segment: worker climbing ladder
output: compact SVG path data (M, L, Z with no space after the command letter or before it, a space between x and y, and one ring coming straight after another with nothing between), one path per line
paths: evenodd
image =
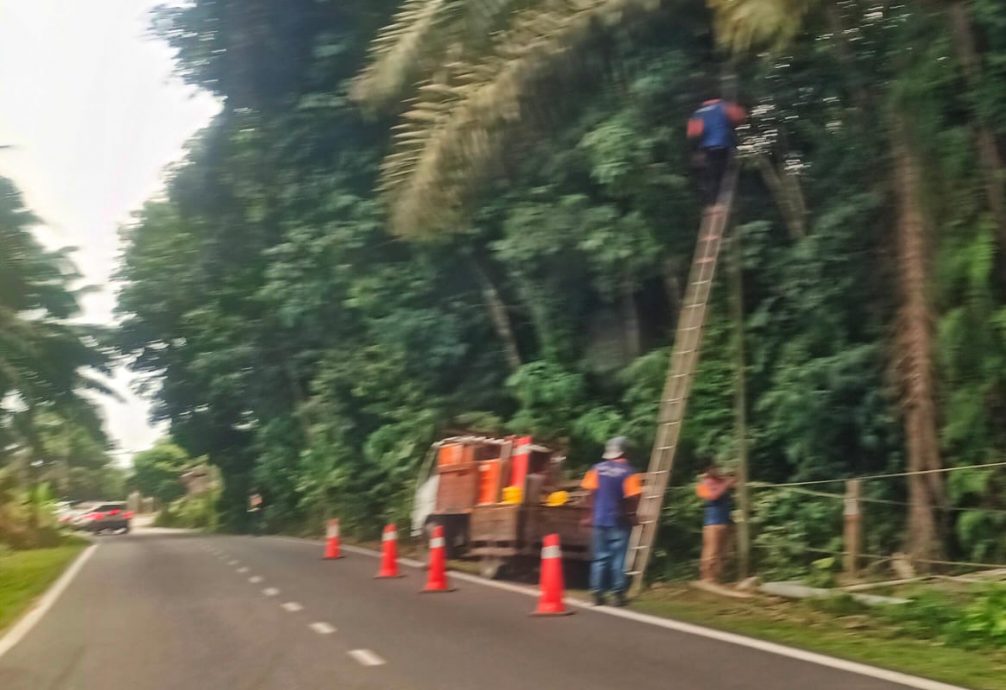
M671 474L689 396L698 364L707 309L724 234L727 228L733 204L738 170L737 160L732 159L724 177L717 204L704 211L682 310L679 316L670 366L670 374L665 385L659 411L657 432L638 512L638 524L633 531L629 544L627 573L633 578L632 591L637 594L643 584L643 576L649 563L658 527L664 498Z

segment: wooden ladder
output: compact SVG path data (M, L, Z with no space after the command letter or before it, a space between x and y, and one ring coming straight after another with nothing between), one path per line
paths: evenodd
M671 371L664 388L658 418L658 427L638 511L638 524L631 535L627 557L627 574L633 578L632 593L637 594L642 587L658 528L664 498L671 474L687 404L698 364L708 304L724 234L728 226L738 174L738 164L734 157L726 170L717 205L705 208L696 247L683 306L679 316L670 364Z

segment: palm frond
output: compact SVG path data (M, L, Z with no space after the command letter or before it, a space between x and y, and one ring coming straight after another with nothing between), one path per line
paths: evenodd
M541 4L542 0L405 0L390 24L381 31L371 45L371 63L352 83L350 94L352 99L372 109L379 109L402 99L423 74L436 67L452 51L457 57L482 52L490 45L490 38L514 9Z
M457 61L444 65L440 78L423 86L396 131L394 151L385 159L382 171L382 190L390 201L392 230L401 235L421 235L460 225L472 196L490 176L501 168L504 154L518 135L527 132L529 116L537 105L546 108L561 95L546 90L557 82L580 75L594 65L587 45L600 28L605 31L648 17L661 9L662 0L551 0L542 7L519 12L488 57L474 64Z
M371 47L371 63L353 82L350 92L351 98L372 108L379 108L399 98L420 73L425 56L442 48L450 32L443 30L462 3L457 0L406 0L401 9L395 14L391 23L380 32Z
M782 48L792 42L803 26L805 17L812 8L818 4L819 0L707 0L707 4L714 13L717 39L724 46L734 52L743 52L756 47Z

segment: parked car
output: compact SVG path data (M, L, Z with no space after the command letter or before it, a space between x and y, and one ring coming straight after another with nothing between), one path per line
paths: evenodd
M79 529L97 534L102 532L111 531L129 533L131 528L132 511L128 511L126 502L104 502L97 505L81 517L78 525Z
M85 519L85 516L91 512L97 505L95 502L82 502L75 505L64 524L74 529L80 529Z
M60 525L68 525L77 512L72 503L68 501L61 501L56 503L54 509L54 514L57 520Z

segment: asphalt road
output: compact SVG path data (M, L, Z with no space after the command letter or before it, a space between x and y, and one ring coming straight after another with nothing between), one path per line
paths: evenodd
M457 592L420 596L423 573L405 567L406 578L375 581L376 559L354 553L339 561L322 561L319 543L274 538L211 536L153 531L106 537L66 590L35 628L0 660L0 687L4 690L354 690L509 690L528 688L583 690L894 690L903 686L758 650L584 610L570 617L543 619L527 616L535 603L525 595L460 581Z

